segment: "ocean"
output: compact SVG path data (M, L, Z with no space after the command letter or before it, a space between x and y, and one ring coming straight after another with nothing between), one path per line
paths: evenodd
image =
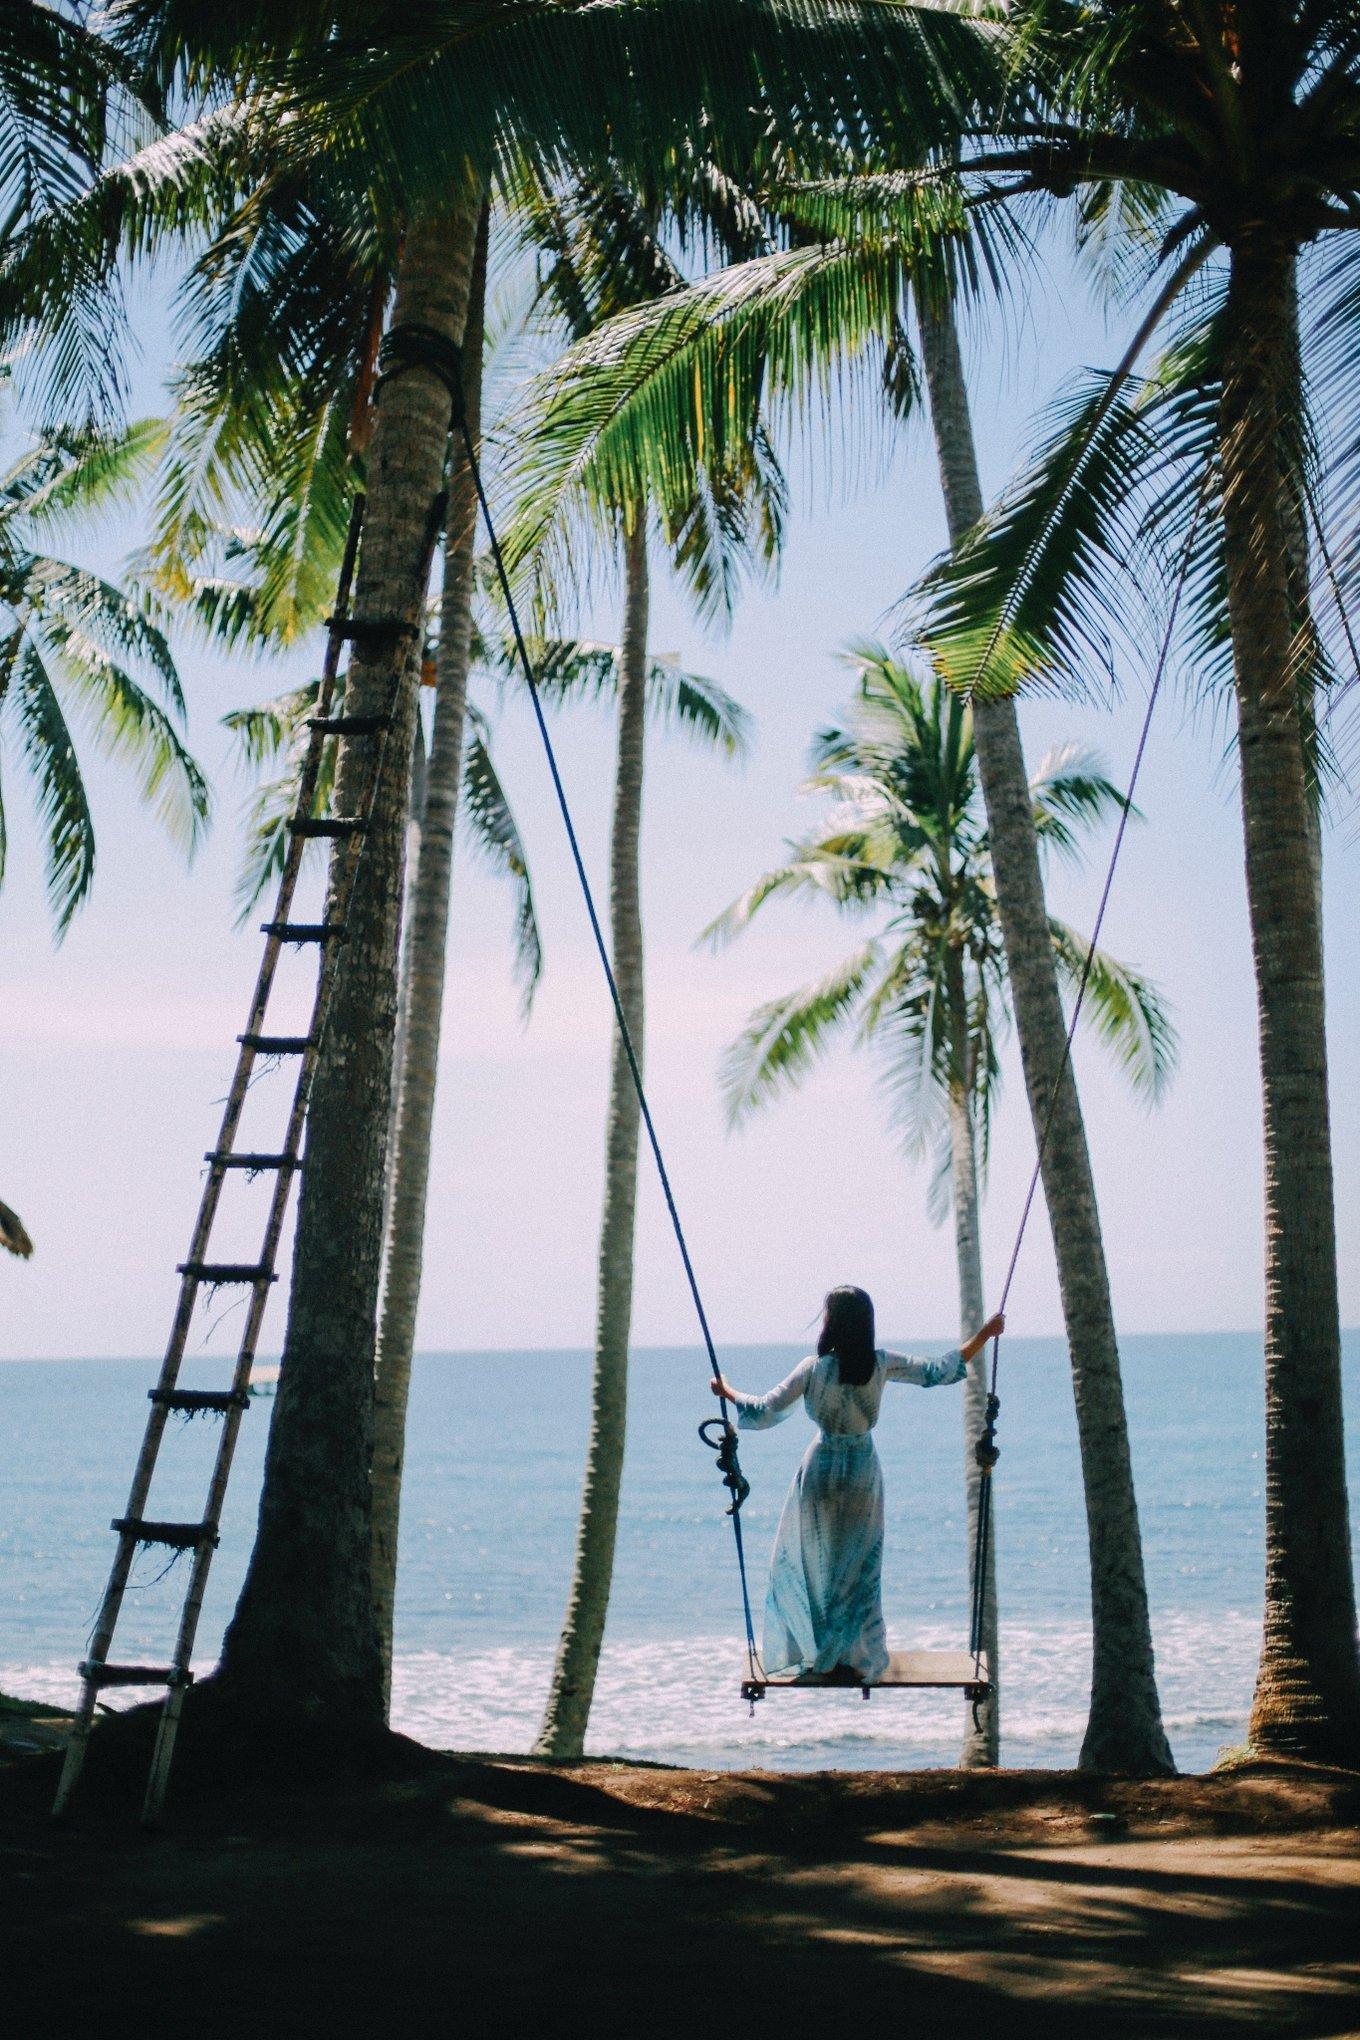
M394 1725L437 1746L527 1751L541 1714L568 1583L588 1415L589 1356L578 1351L421 1355L411 1404L394 1677ZM726 1498L695 1426L714 1409L696 1349L646 1349L633 1357L629 1437L613 1598L588 1746L591 1752L716 1768L914 1767L954 1761L965 1707L958 1694L777 1693L751 1712L738 1696L743 1667L740 1606ZM1244 1735L1260 1632L1263 1569L1262 1346L1254 1334L1128 1337L1122 1355L1163 1707L1178 1765L1201 1770ZM155 1367L148 1360L0 1364L0 1689L68 1703L114 1545L108 1519L121 1512ZM1065 1766L1076 1761L1088 1701L1090 1636L1084 1525L1070 1381L1060 1341L1009 1337L1003 1346L997 1495L1004 1763ZM956 1390L889 1389L878 1436L887 1489L885 1610L894 1647L962 1648L968 1638L960 1399ZM247 1415L200 1636L203 1668L211 1664L248 1558L271 1403L262 1398ZM753 1491L744 1513L759 1612L764 1566L788 1480L810 1434L800 1409L780 1429L744 1438L741 1458ZM182 1578L153 1550L139 1556L118 1645L123 1660L164 1662ZM150 1513L191 1516L201 1506L210 1428L201 1420L173 1429ZM794 1348L727 1349L723 1367L742 1388L765 1389L799 1356ZM1346 1335L1345 1362L1351 1490L1360 1485L1360 1333Z

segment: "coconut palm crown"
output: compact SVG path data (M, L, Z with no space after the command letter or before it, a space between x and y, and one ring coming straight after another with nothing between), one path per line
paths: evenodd
M932 1215L943 1217L950 1189L949 1097L962 1088L979 1135L979 1161L984 1160L1000 1070L998 1047L1007 1011L1006 968L967 706L933 675L922 679L878 646L862 645L851 653L861 688L846 717L815 737L807 792L831 797L833 812L709 926L706 940L729 941L775 896L823 898L847 917L875 917L877 930L824 977L759 1007L724 1059L723 1086L735 1121L806 1076L842 1028L879 1054L894 1121L910 1153L933 1155ZM1176 1062L1175 1035L1164 1003L1152 983L1100 949L1093 956L1083 1013L1145 1098L1160 1098ZM1049 753L1030 782L1040 842L1062 855L1079 856L1080 839L1118 809L1123 799L1092 755L1071 744ZM1090 946L1072 927L1052 917L1053 956L1069 988L1081 978ZM958 1041L966 1043L966 1067L959 1069Z

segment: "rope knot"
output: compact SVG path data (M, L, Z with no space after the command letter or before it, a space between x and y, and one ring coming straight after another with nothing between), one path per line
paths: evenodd
M1000 1453L995 1441L997 1420L1000 1408L999 1398L994 1392L989 1394L986 1402L984 1427L977 1440L974 1449L975 1462L986 1472L990 1472L999 1461Z
M733 1499L727 1513L735 1517L750 1493L750 1486L741 1471L738 1458L738 1435L734 1427L722 1417L705 1419L698 1428L702 1442L717 1455L718 1470ZM715 1428L720 1434L716 1440L708 1434Z

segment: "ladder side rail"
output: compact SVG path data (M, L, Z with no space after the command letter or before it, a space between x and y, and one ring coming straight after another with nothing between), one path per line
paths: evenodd
M359 495L352 508L337 593L336 612L331 621L319 687L318 704L321 713L329 712L344 646L343 625L353 579L365 499ZM197 1298L199 1278L188 1274L182 1280L179 1298L157 1386L163 1390L175 1387ZM228 1154L234 1145L257 1053L252 1044L246 1041L240 1048L213 1152ZM204 1260L226 1173L220 1161L210 1162L186 1259L191 1263ZM267 938L250 1006L246 1034L257 1034L261 1031L283 944L276 936ZM298 881L306 843L290 835L277 893L274 920L286 920ZM311 730L296 813L308 813L314 795L325 737L321 730ZM162 1422L151 1445L151 1468L159 1445ZM146 1495L144 1490L127 1513L139 1514Z

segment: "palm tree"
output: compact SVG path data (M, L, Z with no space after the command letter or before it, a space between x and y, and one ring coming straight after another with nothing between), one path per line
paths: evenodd
M376 1362L372 1484L372 1589L382 1663L385 1715L390 1709L399 1519L409 1393L423 1260L428 1182L440 1043L455 832L461 797L468 718L468 682L473 646L473 604L478 506L465 447L456 439L452 446L432 732L415 826L416 856L402 956L402 1008L394 1072L393 1123ZM480 442L489 207L484 200L478 215L469 300L462 346L462 406L472 442ZM483 772L470 776L471 812L485 820L488 806L476 796L495 783ZM473 739L489 764L489 754L475 725ZM516 840L510 853L525 867Z
M1060 428L987 528L938 578L922 626L965 686L1010 689L1036 672L1068 674L1111 608L1126 631L1133 592L1128 560L1186 583L1190 651L1205 680L1229 677L1235 694L1248 898L1258 993L1266 1166L1267 1582L1265 1636L1249 1735L1264 1752L1350 1762L1360 1710L1360 1673L1343 1445L1339 1321L1318 870L1316 689L1328 679L1318 614L1330 608L1353 660L1354 549L1337 539L1356 499L1355 321L1360 271L1360 52L1351 9L1340 4L1175 7L1158 0L1080 8L1027 0L1008 12L1018 85L994 132L960 158L981 209L1044 193L1075 214L1084 235L1112 237L1127 281L1146 286L1150 304L1117 370L1067 403ZM1147 342L1171 321L1170 358L1140 385L1134 373Z
M620 1031L614 1028L606 1125L605 1190L597 1259L597 1299L590 1431L568 1602L536 1752L558 1758L577 1759L583 1750L610 1595L626 1431L628 1368L633 1296L639 1105L630 1064ZM748 738L745 712L716 684L652 659L648 651L649 568L647 527L642 513L622 530L624 606L614 694L618 724L610 836L609 930L612 967L634 1053L642 1066L645 1025L640 849L646 730L649 719L677 720L697 739L730 759L742 755Z
M932 1158L931 1211L938 1216L952 1203L963 1333L984 1314L978 1198L999 1074L998 1039L1010 998L988 827L982 809L971 712L940 680L921 681L878 646L864 646L851 656L861 675L858 695L845 720L818 733L807 791L832 798L833 812L707 930L708 940L728 941L776 896L822 898L848 917L874 916L876 932L824 977L759 1007L727 1054L722 1083L734 1122L808 1075L836 1033L847 1028L879 1055L893 1119L910 1153ZM1085 1012L1142 1093L1158 1097L1174 1063L1174 1038L1162 1003L1146 981L1099 950L1092 959ZM1035 832L1045 847L1077 855L1080 836L1123 804L1096 760L1070 745L1045 758L1029 787ZM992 1695L966 1729L963 1764L996 1764L999 1756L995 1544L988 1550L984 1641L995 1675ZM972 1447L982 1428L987 1379L980 1355L967 1381L964 1423L969 1563L975 1562L979 1472ZM1070 988L1081 980L1090 945L1065 924L1049 919L1053 965Z
M46 855L47 892L58 936L63 935L93 882L97 852L94 824L73 725L84 724L97 750L130 768L142 799L189 855L198 843L210 812L209 788L180 736L185 710L175 663L150 599L48 549L70 529L125 501L146 477L161 440L154 420L115 436L89 431L35 435L0 475L0 750L13 749L32 784ZM0 880L5 875L5 817L0 804Z
M381 1658L367 1589L374 1336L381 1256L398 920L414 714L408 647L420 616L431 519L443 472L449 409L447 355L462 339L476 204L495 167L517 160L663 166L691 147L728 142L746 156L774 124L788 133L863 131L866 86L895 65L888 124L917 154L957 130L959 102L945 75L990 76L990 58L965 25L931 7L818 13L740 0L670 0L664 7L562 7L495 17L480 9L439 9L416 33L393 37L385 8L251 8L212 15L159 0L118 14L115 24L139 73L184 83L191 119L182 135L92 186L88 204L55 206L0 261L0 329L59 337L75 305L100 307L106 357L118 355L108 287L122 249L154 247L163 233L243 232L262 183L297 194L291 249L319 192L352 223L377 223L401 241L388 326L385 391L366 456L368 514L356 586L357 614L384 629L356 642L347 688L354 714L391 714L391 770L375 812L310 1110L283 1369L271 1430L257 1543L222 1662L223 1685L241 1701L370 1727L381 1718ZM281 356L270 392L232 417L244 440L268 441L272 398L307 387L307 348ZM98 356L54 368L56 386L100 380ZM342 752L336 799L354 799L363 764Z
M610 1594L624 1451L633 1291L639 1104L623 1036L616 1026L612 1042L606 1138L604 1205L600 1224L591 1420L571 1585L544 1717L535 1748L539 1755L575 1759L583 1750ZM649 594L646 512L639 505L623 533L625 592L620 653L616 766L610 830L609 913L611 959L623 1017L640 1066L644 1053L644 966L640 887L640 838L645 754L647 634Z
M550 533L560 497L587 463L640 479L665 503L699 447L717 457L757 442L770 418L824 404L831 413L857 383L893 425L916 401L920 378L910 339L909 281L922 327L922 361L951 539L958 544L983 512L953 310L954 295L1004 272L1008 247L1004 213L997 233L964 235L966 216L950 183L924 185L911 173L872 172L792 184L776 181L763 213L775 246L611 321L542 377L532 402L535 421L517 479L525 524ZM1065 1031L1018 720L1010 698L978 697L975 736L1027 1093L1037 1137L1044 1127L1043 1172L1074 1380L1090 1541L1093 1623L1092 1696L1081 1762L1094 1768L1152 1774L1172 1767L1161 1721L1116 1334L1091 1164L1076 1085L1065 1055Z
M568 1603L536 1751L556 1758L577 1759L583 1750L610 1598L625 1445L640 1112L636 1073L643 1064L645 1022L640 847L648 693L649 491L602 464L581 467L569 500L576 514L544 526L529 508L509 528L506 554L515 563L533 562L541 591L556 550L602 528L622 560L623 612L617 691L618 737L610 842L610 955L624 1026L614 1031L607 1115L605 1193L600 1229L590 1434ZM576 341L622 309L676 291L685 281L659 231L664 196L653 183L604 175L560 192L541 181L520 189L519 211L538 254L543 308ZM763 440L738 459L695 457L682 489L674 489L660 532L701 613L728 613L742 568L770 565L779 543L783 498L782 476ZM744 252L752 226L709 153L695 153L684 169L692 197L688 216L721 245ZM746 721L739 707L709 683L692 682L712 705L706 732L729 757L743 747Z
M1073 1371L1091 1570L1093 1637L1091 1706L1080 1759L1084 1768L1149 1774L1172 1769L1171 1753L1162 1724L1116 1328L1093 1169L1080 1100L1069 1056L1059 982L1046 932L1047 910L1018 712L1008 694L981 692L973 701L975 743L993 850L993 863L1023 1068L1058 1269L1060 1292ZM923 359L951 546L963 546L983 515L983 502L953 304L942 292L917 293Z
M370 1588L374 1335L382 1252L398 942L415 714L417 656L429 561L442 519L441 492L450 397L437 363L396 349L369 450L367 512L355 590L355 615L371 627L355 643L346 680L347 713L385 722L387 767L370 813L361 878L348 908L345 963L335 976L326 1043L312 1089L283 1362L271 1428L257 1538L242 1593L225 1639L220 1674L224 1689L308 1712L324 1706L362 1728L382 1723L381 1656ZM466 201L451 214L412 221L403 245L390 330L436 335L431 347L461 345L470 278L477 205ZM334 787L337 813L357 812L369 763L361 740L342 745ZM307 1609L297 1607L300 1564L308 1569ZM308 1567L308 1553L325 1550L324 1572ZM326 917L339 910L333 876Z

